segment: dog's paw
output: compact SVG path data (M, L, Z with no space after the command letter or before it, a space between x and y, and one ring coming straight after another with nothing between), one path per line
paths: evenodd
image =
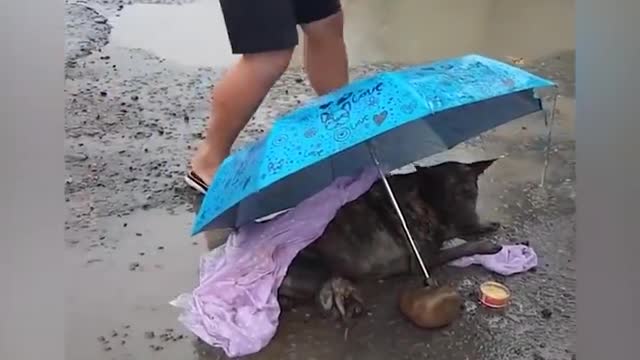
M335 319L340 319L343 321L347 321L362 314L364 310L364 301L357 288L348 280L336 277L325 282L318 294L318 301L324 314Z
M497 253L502 250L502 246L493 242L489 240L482 240L477 242L473 243L474 251L476 254L481 255L489 255Z

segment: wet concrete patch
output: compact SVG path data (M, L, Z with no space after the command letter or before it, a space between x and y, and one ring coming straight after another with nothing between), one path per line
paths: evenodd
M95 10L87 6L80 4L68 4L65 8L65 58L67 67L73 66L76 60L81 57L88 55L92 52L106 45L108 41L109 34L112 28L107 19Z
M190 342L190 334L176 324L177 313L167 302L178 294L191 289L197 282L197 260L204 246L190 238L184 230L190 226L191 215L183 209L176 215L167 214L166 210L157 209L125 216L103 217L96 220L95 227L109 230L104 238L96 234L86 233L81 245L67 250L65 254L66 276L66 334L68 359L109 359L115 356L119 359L150 358L160 351L168 358L182 357L193 351Z

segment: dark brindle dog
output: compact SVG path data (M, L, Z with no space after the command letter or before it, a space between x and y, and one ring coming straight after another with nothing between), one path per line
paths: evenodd
M305 249L295 258L279 291L280 303L284 306L301 301L318 299L323 309L346 318L356 315L362 310L362 299L353 283L366 279L382 279L401 274L417 273L419 269L382 182L378 181L364 195L340 209L321 237ZM477 179L496 159L468 164L449 162L430 167L419 167L415 173L390 176L389 181L426 264L431 269L461 257L477 254L486 254L498 252L501 247L487 240L480 240L478 236L498 230L499 223L480 223L476 210L478 192ZM456 237L468 240L464 245L442 250L443 242Z

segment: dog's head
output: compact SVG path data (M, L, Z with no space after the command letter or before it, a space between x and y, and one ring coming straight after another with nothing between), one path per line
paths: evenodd
M418 167L420 193L422 198L430 204L443 218L448 224L462 225L475 223L478 218L476 209L478 194L478 178L496 159L490 159L467 164L458 162L447 162L429 167Z

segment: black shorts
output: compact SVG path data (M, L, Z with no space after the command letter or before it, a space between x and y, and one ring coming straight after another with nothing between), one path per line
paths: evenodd
M245 54L294 48L298 43L297 25L308 24L328 17L339 12L341 8L340 0L220 0L221 7L226 26L233 54Z

